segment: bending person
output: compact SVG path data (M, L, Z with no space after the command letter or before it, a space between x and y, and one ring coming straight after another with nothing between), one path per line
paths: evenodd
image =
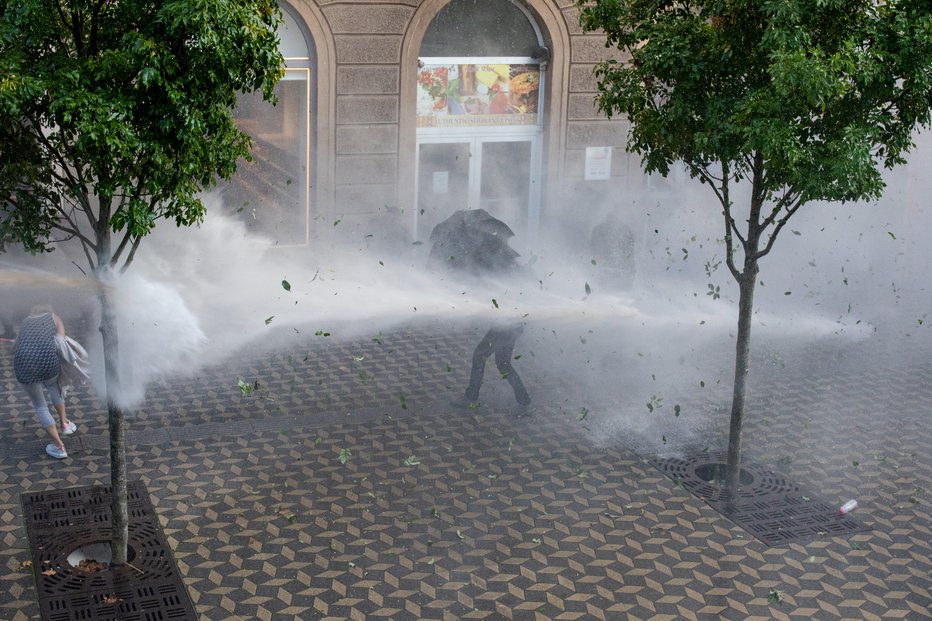
M507 380L513 389L517 402L523 406L529 405L531 400L528 393L512 363L513 353L517 339L523 333L524 329L522 322L505 326L493 326L485 335L473 352L470 381L465 393L465 402L469 404L477 402L484 374L486 361L488 357L494 354L496 365L503 379Z
M61 435L71 435L76 429L75 423L69 421L58 381L61 370L59 352L55 342L56 335L65 336L64 324L49 305L36 305L23 321L16 339L14 355L14 373L17 380L23 387L29 397L39 422L53 442L46 446L46 454L58 459L67 458L67 452L61 439ZM61 426L61 434L48 406L45 396L45 389L49 394Z

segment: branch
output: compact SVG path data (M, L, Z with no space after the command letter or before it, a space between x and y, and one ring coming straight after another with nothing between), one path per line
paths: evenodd
M758 259L768 254L771 250L779 233L789 220L803 204L801 195L795 198L792 205L788 207L785 215L779 220L770 236L764 249L757 253L757 257Z
M734 262L734 244L732 236L733 232L743 242L732 215L731 210L729 176L727 162L722 161L722 202L725 225L726 263L728 268L735 280L740 282L741 273L737 269Z
M781 198L776 203L769 216L764 220L762 228L766 228L772 225L777 220L777 216L784 207L795 200L792 197L794 193L792 188L787 188Z
M133 241L132 247L120 271L121 274L125 272L132 262L142 239L142 237L138 235Z
M111 266L115 266L119 262L119 258L132 236L131 232L132 228L128 226L117 248L113 253L110 262Z

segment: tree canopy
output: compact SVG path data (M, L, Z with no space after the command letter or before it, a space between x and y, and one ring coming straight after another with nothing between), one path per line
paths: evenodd
M691 174L720 191L722 178L753 179L760 200L771 200L776 221L789 210L814 200L847 201L878 197L884 187L881 168L902 163L917 125L929 125L932 102L932 6L926 0L724 0L700 1L633 0L580 0L582 25L587 31L600 30L607 36L607 45L622 50L622 58L605 61L596 70L599 82L598 106L608 114L625 114L631 121L629 149L642 155L646 171L667 173L672 162L683 161Z
M282 14L273 0L0 0L0 144L0 241L15 242L34 252L48 249L54 241L79 238L92 268L127 264L139 242L162 218L174 220L180 226L201 222L205 208L197 195L207 186L234 173L238 158L248 157L251 141L235 124L233 116L237 92L261 91L266 99L274 99L273 88L284 72L276 31Z

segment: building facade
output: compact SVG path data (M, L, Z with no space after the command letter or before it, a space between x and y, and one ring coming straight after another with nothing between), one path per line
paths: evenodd
M573 0L281 0L285 20L279 35L287 69L274 107L253 97L240 100L237 117L255 141L254 160L242 166L235 181L224 189L225 202L258 232L268 235L276 244L299 245L333 234L356 237L400 236L416 242L428 236L432 226L457 209L483 208L513 227L519 246L534 246L544 231L569 217L590 227L646 185L635 158L624 151L628 128L625 120L608 120L592 104L597 88L592 68L612 54L602 36L582 33Z

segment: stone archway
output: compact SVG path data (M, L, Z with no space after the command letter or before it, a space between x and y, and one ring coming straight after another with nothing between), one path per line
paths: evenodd
M541 73L545 75L547 87L540 104L543 109L541 159L542 186L538 194L543 197L552 195L561 182L562 170L561 162L566 123L566 100L569 60L569 35L563 15L552 3L545 0L515 0L539 29L543 45L548 48L550 57ZM418 60L425 34L436 16L451 0L425 0L413 15L402 43L400 81L399 149L400 155L399 167L398 204L415 212L417 208L416 197L417 160L415 156L418 147L417 128L417 82L419 74ZM530 221L531 238L536 234L536 222ZM543 209L546 201L542 199L538 208Z

